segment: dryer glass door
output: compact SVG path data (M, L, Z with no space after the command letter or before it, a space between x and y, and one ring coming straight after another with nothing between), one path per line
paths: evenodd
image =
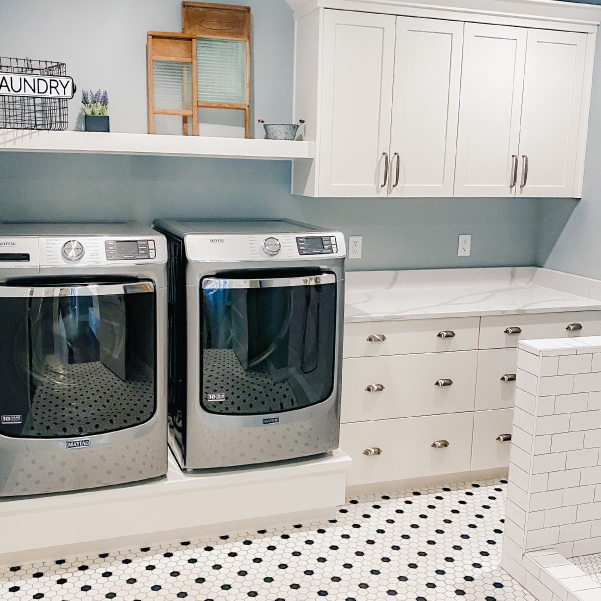
M120 430L148 421L155 412L155 288L149 280L121 283L94 283L31 285L0 285L0 434L16 437L42 437L49 438L83 436Z
M279 413L310 406L325 401L332 393L334 382L336 339L336 276L332 273L260 279L226 274L204 278L201 283L202 329L202 406L209 413L245 415Z

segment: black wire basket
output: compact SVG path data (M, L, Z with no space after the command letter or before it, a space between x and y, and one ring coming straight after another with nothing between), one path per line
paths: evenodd
M68 114L67 99L61 98L50 98L23 96L0 96L0 129L51 130L66 130L68 125ZM66 65L60 62L4 57L0 57L0 74L5 73L45 76L66 76Z

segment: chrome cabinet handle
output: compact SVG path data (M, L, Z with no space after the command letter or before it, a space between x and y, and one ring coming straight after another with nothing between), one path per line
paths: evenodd
M388 179L389 164L388 153L384 152L382 156L383 156L385 161L384 182L380 185L381 189L385 187L387 185Z
M436 336L444 339L445 338L451 338L455 337L455 332L451 330L446 330L448 331L440 331Z
M569 323L566 329L568 331L578 331L583 329L583 328L582 324L578 323Z
M367 341L370 342L382 342L386 340L386 336L382 334L373 334L375 335L370 335L367 337Z
M368 392L379 392L384 390L386 388L381 384L370 384L364 389Z
M512 178L510 186L510 190L513 186L514 188L517 182L518 170L518 155L512 155L512 161L513 165L512 172Z
M447 387L452 385L453 383L451 379L440 379L435 382L436 387L437 386L442 387Z
M445 448L449 446L449 442L445 440L440 440L433 442L431 445L432 448Z
M511 382L516 380L516 374L503 374L505 375L501 376L500 380L504 382Z
M396 165L395 182L392 186L392 188L394 188L398 186L400 178L400 154L395 152L393 156L393 162L395 157L396 159Z
M528 174L528 158L526 155L522 155L523 165L522 176L522 180L520 188L522 189L526 186L527 182Z
M371 447L373 448L368 448L363 451L363 454L367 456L374 456L382 454L382 450L380 448L376 447Z
M517 327L507 327L504 331L505 334L514 335L522 333L522 329L521 328L516 326Z
M501 435L497 436L496 440L500 442L508 442L512 440L512 435L510 434L499 434Z

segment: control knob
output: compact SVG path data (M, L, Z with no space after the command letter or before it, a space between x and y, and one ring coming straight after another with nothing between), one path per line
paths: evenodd
M82 244L77 240L70 240L63 245L61 251L62 257L67 261L72 262L80 260L85 254L85 250Z
M273 256L277 255L281 249L281 243L277 238L273 237L269 237L264 240L262 244L262 248L267 255Z

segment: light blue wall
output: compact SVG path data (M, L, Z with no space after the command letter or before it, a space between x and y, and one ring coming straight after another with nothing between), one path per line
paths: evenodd
M413 199L399 200L349 199L309 199L290 196L290 163L281 162L175 158L0 153L0 218L8 220L122 219L132 218L145 222L164 216L247 217L287 217L341 229L347 234L363 235L363 259L348 262L348 269L391 269L515 265L533 265L537 256L540 213L537 199ZM0 55L63 60L80 88L107 88L111 98L110 114L112 131L146 132L146 82L145 43L148 30L179 31L180 25L180 0L104 0L93 10L80 0L0 0ZM253 103L255 116L286 123L292 116L293 15L284 0L228 0L233 3L251 5L253 21ZM472 233L472 257L457 258L458 234ZM70 104L72 126L76 125L78 100Z
M537 260L539 264L549 268L585 276L601 279L601 36L598 36L596 51L585 169L583 196L580 201L557 199L540 201L540 234Z

